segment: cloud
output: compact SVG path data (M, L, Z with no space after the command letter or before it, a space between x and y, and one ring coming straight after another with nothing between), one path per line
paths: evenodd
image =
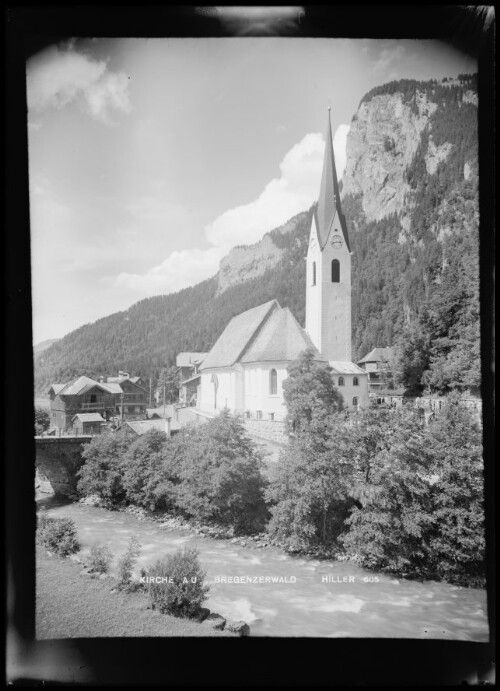
M377 60L374 61L371 72L374 73L379 73L386 70L395 63L398 63L404 56L406 52L406 48L400 43L397 43L388 45L382 49Z
M280 165L280 175L269 182L256 200L226 211L205 228L205 237L210 247L203 249L190 249L172 252L163 262L143 274L122 272L117 276L103 279L106 284L129 293L131 300L160 293L168 293L193 285L217 273L220 261L233 246L256 243L265 233L283 224L294 215L309 208L317 199L321 176L324 148L324 140L320 134L310 133L288 151ZM343 124L337 128L334 138L334 148L339 178L344 170L346 157L345 148L349 126ZM149 213L155 215L158 210L153 199L143 198L129 207L130 211L143 217Z
M29 110L40 111L50 108L63 108L69 104L78 100L82 102L90 116L107 124L114 124L109 113L113 110L126 113L132 110L128 94L128 77L123 73L110 72L105 61L97 61L74 50L71 44L62 50L53 46L29 61L27 68L27 97Z

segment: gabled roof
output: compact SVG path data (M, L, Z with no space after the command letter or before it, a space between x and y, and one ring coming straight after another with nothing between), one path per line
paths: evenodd
M320 247L323 249L327 241L333 222L337 215L343 233L347 248L350 252L350 247L347 230L341 209L340 195L335 162L329 108L327 130L325 140L325 150L320 191L317 207L314 212Z
M205 370L210 368L229 367L239 360L256 336L263 323L272 311L281 308L276 300L272 300L233 317L201 365L200 370Z
M125 424L133 430L136 434L141 435L147 432L152 429L156 429L160 431L165 432L166 423L166 419L155 419L153 420L129 421L128 420Z
M56 395L67 385L63 384L52 384L47 392L50 393L50 390L53 390L55 395Z
M72 421L76 418L80 419L80 421L85 422L105 422L104 418L98 413L80 413L73 416Z
M301 328L294 316L288 308L283 308L272 312L249 347L239 361L243 363L249 363L263 361L287 361L296 360L301 352L308 348L314 349L315 360L326 361L317 350L305 330Z
M330 361L329 364L335 374L356 374L367 375L366 371L355 364L351 362L345 361Z
M176 367L187 367L190 365L197 363L201 361L206 357L208 353L204 352L182 352L177 355L176 360Z
M369 353L365 357L358 361L358 363L374 362L378 362L383 361L387 362L391 360L393 356L393 351L391 347L376 347Z
M65 385L58 393L59 395L66 396L82 395L96 387L107 393L118 394L123 392L119 384L111 384L98 382L86 376L82 376Z

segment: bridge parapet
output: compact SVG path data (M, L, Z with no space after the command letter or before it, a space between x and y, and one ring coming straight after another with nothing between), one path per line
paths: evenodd
M36 450L36 466L41 479L48 481L55 495L70 496L75 495L78 478L77 473L83 463L82 453L85 444L91 441L92 436L83 436L73 437L65 436L61 437L41 436L35 436Z

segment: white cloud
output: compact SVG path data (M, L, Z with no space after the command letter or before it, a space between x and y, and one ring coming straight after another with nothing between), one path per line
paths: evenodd
M309 208L317 199L320 185L324 148L324 140L320 134L309 133L287 153L280 164L280 175L269 182L257 199L247 204L230 209L217 218L205 228L205 236L210 245L207 249L191 249L173 252L161 263L144 274L123 272L116 276L103 279L105 283L128 293L132 300L160 293L167 293L191 286L215 274L222 258L233 246L244 244L251 244L260 240L265 233L282 224L294 215ZM345 167L346 154L345 149L349 126L343 124L338 127L334 137L334 148L339 178ZM159 210L153 198L142 198L129 207L130 211L143 217L149 213L155 216Z
M374 61L372 68L372 73L379 73L384 71L394 64L399 62L404 57L406 50L403 44L397 43L388 45L382 49L377 60Z
M27 89L28 109L35 111L41 111L50 107L61 108L77 100L81 100L90 115L96 119L111 125L110 110L129 112L131 108L128 93L128 77L123 73L115 73L108 70L106 61L96 61L86 55L77 52L70 46L62 51L53 46L29 61L27 69Z

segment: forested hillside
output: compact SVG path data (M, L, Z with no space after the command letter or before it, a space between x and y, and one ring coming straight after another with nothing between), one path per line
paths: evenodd
M353 253L352 291L353 359L360 359L376 346L397 346L399 382L413 392L427 387L442 393L454 388L476 391L480 381L478 248L479 234L477 135L477 89L475 76L462 75L458 80L442 82L395 81L372 90L362 100L352 122L347 144L347 168L343 180L343 210L347 220ZM312 209L267 234L282 256L273 249L273 265L256 277L254 264L245 273L244 252L238 252L238 266L230 266L225 258L225 282L217 276L175 294L142 300L130 308L73 331L40 354L35 363L37 392L44 392L50 383L64 382L83 373L92 376L115 373L120 369L155 378L160 368L174 364L178 351L208 351L233 315L274 298L289 307L303 326L305 319L305 258ZM249 261L255 262L260 253L249 250Z
M176 355L183 351L203 352L210 349L232 317L252 307L275 298L282 307L288 306L300 321L304 324L305 288L305 257L312 210L295 217L294 221L284 234L278 228L269 234L273 241L284 253L278 264L256 278L231 286L219 295L217 276L174 294L154 297L140 301L126 311L116 313L75 330L49 348L36 360L36 389L40 394L52 383L64 382L82 374L94 377L103 374L117 373L119 369L155 379L162 367L174 364Z

